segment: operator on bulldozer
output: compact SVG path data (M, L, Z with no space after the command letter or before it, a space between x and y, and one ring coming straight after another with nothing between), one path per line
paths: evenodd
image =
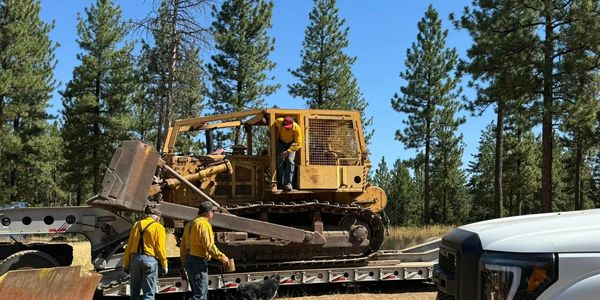
M296 151L300 149L302 145L302 131L299 125L295 122L291 116L286 116L283 118L278 118L275 123L277 138L276 150L277 162L277 180L279 185L286 191L290 191L293 190L295 166L295 157Z

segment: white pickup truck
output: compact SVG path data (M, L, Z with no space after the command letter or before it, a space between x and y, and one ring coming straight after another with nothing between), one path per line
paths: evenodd
M441 241L439 252L439 263L435 266L433 275L438 287L438 300L464 300L477 299L482 300L541 299L600 300L600 209L581 211L550 213L495 219L462 226L448 233Z

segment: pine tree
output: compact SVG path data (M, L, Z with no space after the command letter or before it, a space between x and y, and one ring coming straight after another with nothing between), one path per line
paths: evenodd
M568 173L569 166L568 165L572 163L569 159L569 154L563 140L556 136L553 142L553 152L552 156L554 160L553 162L552 175L553 192L552 211L570 211L575 209L573 198L572 187L573 181L565 178L571 178L573 174Z
M560 76L556 77L561 83L557 91L557 95L564 100L559 110L562 114L557 115L562 124L559 128L563 134L563 141L568 148L568 156L569 160L566 165L570 181L568 185L574 187L569 191L573 195L574 209L581 210L584 206L583 195L584 171L586 161L592 147L597 146L600 141L596 125L597 121L597 116L600 110L600 104L597 97L600 93L600 77L597 71L585 67L593 64L598 57L584 49L575 48L579 42L587 33L570 23L564 30L566 34L565 41L568 48L576 49L566 54L562 60L557 63ZM572 10L573 15L588 14L595 10L579 7L588 3L582 2Z
M390 203L391 205L389 194L390 196L390 189L391 175L384 157L382 159L379 163L371 179L372 184L384 190L388 198L388 204L384 210L384 220L387 222L391 222L389 215L390 207Z
M590 175L589 186L590 186L588 194L591 203L591 207L596 208L600 208L600 149L596 148L590 156Z
M526 114L514 114L507 118L505 135L504 152L507 154L503 157L505 169L503 173L503 181L507 190L504 194L505 207L507 215L521 215L541 212L541 154L539 150L540 144L533 133L531 121Z
M155 45L149 49L153 59L151 63L152 68L154 93L157 103L157 121L160 125L156 135L156 148L161 150L164 136L176 117L176 107L179 101L177 97L178 71L182 58L186 49L198 49L202 50L208 47L211 38L210 31L205 25L206 10L212 2L211 0L164 0L153 2L159 6L153 8L153 13L147 17L137 21L136 29L149 30L154 39Z
M203 100L207 92L204 82L205 75L201 67L202 62L199 56L199 49L192 46L192 48L185 48L182 53L178 68L177 67L175 97L179 100L175 103L174 112L177 119L184 119L198 117L204 109L205 103ZM197 137L200 133L198 132L189 132L178 138L177 145L188 152L200 153L203 149L203 145L199 141Z
M131 105L132 119L132 134L139 140L149 143L155 143L156 147L160 147L160 143L156 140L159 138L159 133L162 127L162 122L159 112L164 101L160 96L160 75L156 72L154 63L153 48L144 41L142 41L142 47L140 56L139 56L135 70L135 76L136 88L132 97Z
M467 29L475 42L467 52L470 61L462 62L462 68L473 76L469 84L476 89L478 95L469 102L469 108L473 113L482 114L487 108L495 106L496 118L496 124L494 188L496 217L503 217L504 209L503 198L503 159L505 119L522 105L520 100L524 99L532 80L527 68L516 67L529 64L534 58L530 52L523 53L511 51L517 44L526 44L536 36L530 27L519 28L515 30L505 31L501 29L512 26L512 22L517 18L521 22L533 22L535 15L527 12L515 11L508 6L502 5L496 1L474 1L480 6L480 10L474 9L471 13L468 9L460 20L453 21L457 27ZM489 5L498 7L492 13L486 13ZM450 19L454 19L453 14Z
M43 134L30 139L27 144L36 150L31 155L31 160L23 160L23 174L36 174L33 176L25 176L22 178L23 182L22 199L31 199L31 204L37 205L50 206L60 205L65 203L66 195L62 187L64 183L63 174L60 169L64 161L62 150L63 143L57 122L53 124L46 126Z
M372 181L373 185L379 187L388 193L391 178L390 177L390 171L387 166L387 164L384 157L383 156L381 161L378 165L376 170L375 171L371 181Z
M470 208L467 202L466 176L462 170L462 157L464 150L464 146L462 134L455 136L459 126L465 122L464 118L456 118L455 114L458 108L458 102L451 102L442 108L434 121L436 125L433 133L434 141L432 145L431 155L432 157L431 164L432 184L432 202L431 209L433 213L433 219L444 224L455 224L464 222L468 214Z
M473 2L474 9L465 8L466 17L482 16L491 22L480 28L480 30L496 32L502 35L507 35L524 30L534 34L531 38L523 39L516 43L511 43L505 47L494 45L514 57L530 57L531 59L508 60L512 70L519 70L519 74L529 74L528 78L516 78L512 80L523 82L530 100L539 111L542 128L542 211L547 212L552 211L553 187L553 158L554 124L560 112L560 104L561 98L558 92L562 84L558 63L573 51L587 51L593 54L600 43L600 20L597 16L600 11L597 1L585 0L572 1L556 0L532 1L534 0L520 1L478 0ZM597 59L580 66L584 70L598 70L599 66ZM567 42L575 32L583 33ZM476 18L473 22L480 22Z
M349 28L344 26L345 20L339 18L335 0L314 0L314 6L309 15L310 23L305 32L305 36L301 53L302 61L301 66L294 70L290 70L291 74L300 81L288 86L291 96L305 98L308 108L315 109L354 110L360 111L364 129L372 125L372 118L366 117L365 112L368 104L360 90L356 79L351 68L357 58L347 55L343 51L349 44L348 38ZM365 130L367 142L372 135L372 131Z
M271 22L273 3L262 0L225 0L219 11L213 6L213 14L216 20L212 25L212 29L218 53L211 57L212 61L208 66L212 85L212 89L209 93L210 100L209 105L217 113L224 113L238 111L247 109L264 107L265 103L264 97L272 94L279 88L279 84L268 84L267 80L274 80L266 74L275 67L275 63L269 60L269 55L274 49L275 40L268 35L268 31L271 27ZM241 129L236 127L232 133L231 139L234 144L239 144L241 140Z
M4 0L0 2L0 166L0 202L23 200L35 202L45 201L36 197L48 191L58 191L57 186L48 178L38 178L45 183L39 186L31 177L50 176L53 162L43 161L47 153L51 153L54 143L50 142L50 129L47 123L50 117L45 111L48 106L50 95L55 86L53 75L53 68L55 64L54 53L56 46L49 38L49 33L54 24L45 24L40 18L40 6L39 1L28 0L24 1Z
M481 134L477 151L474 155L473 160L469 162L468 173L471 175L468 184L469 190L472 200L472 209L468 221L472 222L491 219L495 216L495 211L489 208L494 207L495 200L493 196L494 186L494 182L495 140L495 124L489 124Z
M121 141L127 139L130 126L129 100L134 89L133 80L133 71L131 58L132 44L122 42L128 28L123 25L120 8L114 7L110 0L99 0L86 9L86 18L78 17L78 42L83 52L78 55L81 64L75 68L72 80L68 82L66 89L62 92L64 109L63 114L64 122L63 135L66 145L67 168L70 172L70 185L76 189L78 205L82 198L82 193L86 187L91 185L91 192L98 193L102 174L114 151Z
M445 42L448 32L447 30L442 30L441 22L434 7L430 6L424 16L418 24L419 31L416 42L407 51L406 70L399 75L408 84L400 88L401 95L395 94L391 101L393 107L396 111L407 114L407 119L402 121L406 126L403 131L396 130L396 139L402 142L408 148L424 148L424 213L423 218L425 225L431 221L430 208L430 169L431 149L436 125L435 120L445 106L453 106L461 92L458 86L460 79L459 74L452 74L457 62L457 55L456 50L447 48Z
M418 192L408 170L407 163L400 160L396 160L390 173L390 181L388 199L388 205L385 210L390 211L390 218L393 225L414 226L421 223L420 215L421 215L420 203L418 200Z

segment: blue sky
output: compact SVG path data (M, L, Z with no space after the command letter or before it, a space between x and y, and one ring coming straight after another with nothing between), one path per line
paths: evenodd
M407 48L416 41L417 23L423 16L430 3L439 13L444 28L448 29L447 46L456 48L460 56L464 57L472 42L467 32L455 30L448 19L450 13L461 14L463 7L469 4L470 0L399 1L395 0L366 1L338 0L339 16L346 19L346 24L350 29L349 37L350 45L345 50L347 54L358 57L353 69L361 90L369 104L367 115L373 117L375 133L370 144L371 160L375 168L384 155L389 166L395 159L407 159L413 157L416 152L410 149L406 150L402 144L394 139L395 131L403 127L401 120L405 117L391 108L390 100L403 84L398 74L404 69ZM312 8L312 0L274 0L274 6L271 35L275 38L275 50L270 57L277 65L272 74L281 87L275 94L267 98L268 104L288 108L304 108L304 99L294 98L289 95L287 85L296 81L287 70L297 68L301 60L300 53L306 27L309 22L308 15ZM84 8L95 2L90 0L42 0L41 18L47 22L55 21L55 27L50 34L50 39L61 44L55 53L58 63L55 72L55 79L61 83L58 90L62 90L65 83L71 79L73 68L80 63L75 56L80 52L76 40L77 13L84 15ZM480 133L492 120L494 115L491 109L481 117L470 117L469 113L462 113L468 116L467 121L458 131L463 134L466 147L463 159L465 166L477 149ZM144 17L152 5L152 0L113 0L115 4L121 6L125 19ZM62 107L59 95L55 93L51 102L50 113L57 114ZM474 96L474 92L464 87L464 93L469 99Z

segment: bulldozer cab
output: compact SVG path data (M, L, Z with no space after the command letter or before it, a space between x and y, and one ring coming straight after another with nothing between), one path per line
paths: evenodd
M359 112L350 111L271 109L238 112L181 120L177 120L169 130L162 150L166 163L182 174L187 173L186 168L190 168L190 162L210 158L214 159L220 157L228 159L233 167L233 172L219 174L211 187L202 187L217 199L222 198L228 201L254 201L269 200L268 194L280 193L276 178L277 163L276 150L278 136L275 127L276 119L291 115L303 132L302 144L295 157L296 168L294 192L305 193L313 191L362 192L366 186L370 163L367 158L367 154ZM202 142L205 146L204 154L197 157L179 154L184 149L178 149L178 138L181 134L193 131L204 131ZM224 129L239 130L244 138L243 144L228 143L228 150L215 151L215 133Z

